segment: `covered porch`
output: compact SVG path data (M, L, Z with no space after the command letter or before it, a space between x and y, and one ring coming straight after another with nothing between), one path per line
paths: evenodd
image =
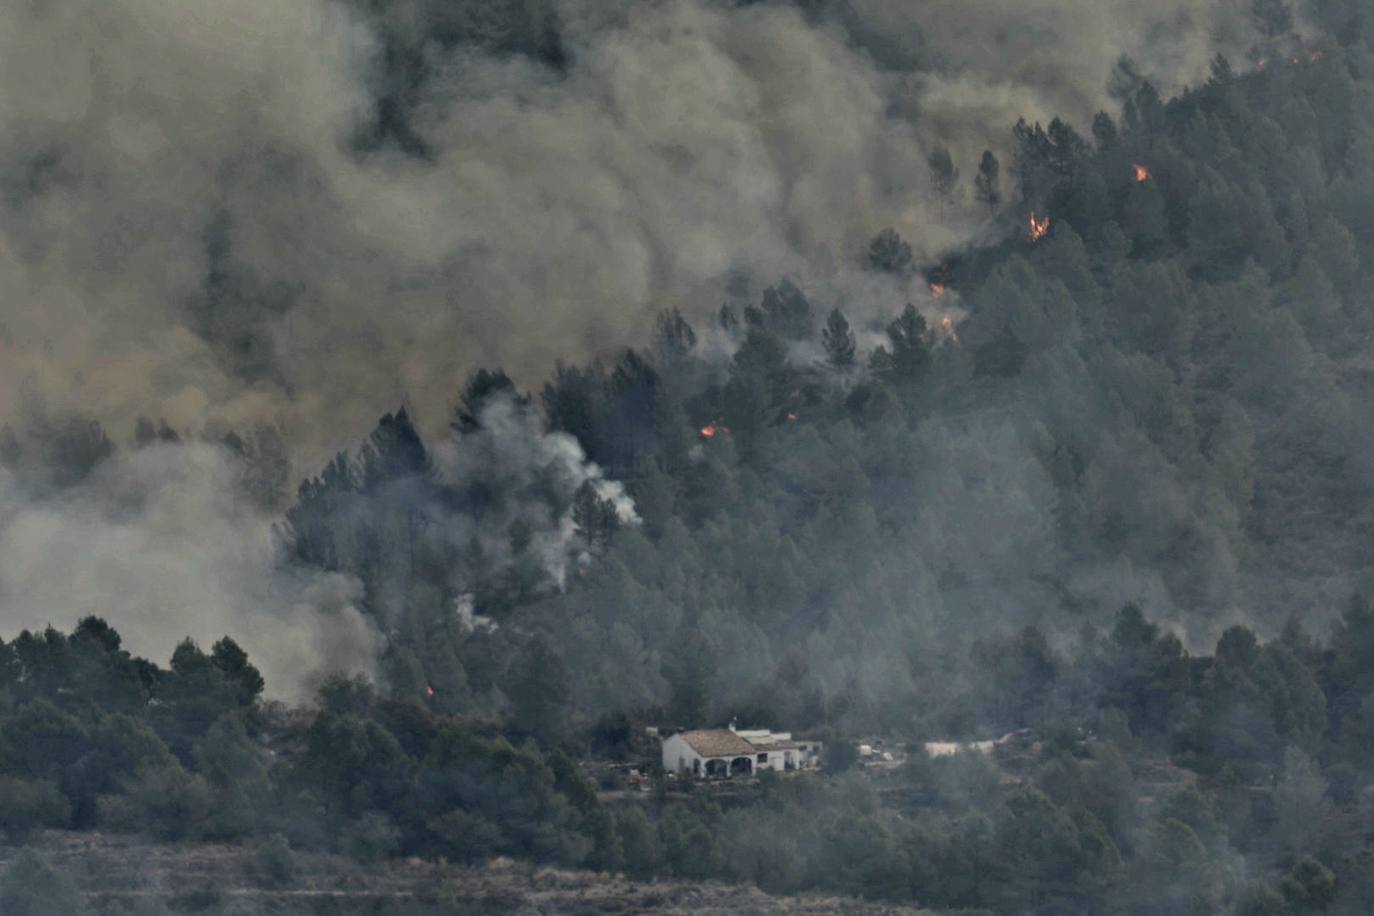
M754 769L752 757L741 755L733 756L709 757L694 762L694 771L700 765L699 774L709 778L727 778L753 775Z

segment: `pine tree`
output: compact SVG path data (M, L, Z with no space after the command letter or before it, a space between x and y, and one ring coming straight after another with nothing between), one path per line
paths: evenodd
M678 308L674 308L663 312L657 317L654 339L654 351L661 361L668 364L679 362L686 357L696 345L697 337L691 326L685 319Z
M866 258L867 265L870 269L899 276L906 276L912 271L913 255L910 247L893 228L885 228L870 243Z
M428 454L404 407L395 413L383 416L360 452L359 461L364 490L373 490L388 482L412 476L423 475L429 468Z
M847 319L837 307L829 314L826 325L822 332L822 340L829 366L837 370L846 371L854 366L856 354L856 342Z
M614 503L600 496L592 482L588 480L581 485L575 494L572 509L573 521L590 546L603 547L619 527L619 518Z
M918 380L925 374L930 362L930 352L927 340L927 325L924 319L912 304L908 304L899 317L887 325L888 346L875 351L872 358L872 366L876 374L895 385L905 385Z
M480 415L483 408L496 397L503 394L508 395L519 400L514 383L504 371L499 368L495 370L479 369L470 375L461 394L459 407L455 411L451 427L459 433L468 433L480 428Z
M927 162L933 187L936 193L943 202L951 202L960 179L960 174L954 163L951 155L948 149L942 145L936 145L927 158Z
M976 198L990 210L995 211L1001 203L1000 176L1000 164L996 156L989 150L985 150L982 155L974 182Z

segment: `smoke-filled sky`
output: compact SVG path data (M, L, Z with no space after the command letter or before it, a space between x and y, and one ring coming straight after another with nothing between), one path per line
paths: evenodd
M1216 50L1238 51L1252 37L1243 2L891 2L812 4L809 18L788 4L562 2L553 13L564 50L561 70L527 57L424 42L423 30L438 0L402 0L384 5L426 55L425 73L406 118L429 154L421 157L384 141L361 153L355 138L373 118L384 79L380 27L338 0L187 0L62 0L5 4L0 18L0 416L12 411L22 391L58 412L74 409L104 419L117 433L143 413L192 431L213 420L281 423L305 460L362 432L378 413L408 396L428 429L441 422L461 379L474 365L499 363L532 383L558 358L575 358L638 340L658 308L679 304L698 314L719 305L723 279L734 269L751 271L755 292L787 271L802 280L822 305L840 301L856 313L892 311L905 292L867 288L850 268L869 237L891 224L928 255L976 232L978 213L932 203L924 160L933 142L948 143L968 183L983 147L1002 148L1016 117L1085 119L1105 105L1114 62L1126 53L1167 87L1198 78Z
M529 386L561 359L579 359L641 340L659 309L677 305L696 318L718 309L728 282L757 291L789 273L821 309L840 303L860 325L926 293L894 288L857 270L867 240L892 225L927 259L984 231L985 212L933 198L925 159L936 143L949 146L968 186L983 148L1004 151L1016 118L1085 120L1107 106L1113 67L1126 54L1167 90L1198 79L1218 50L1238 56L1255 38L1243 0L1038 0L852 0L829 3L552 2L559 61L426 38L438 13L477 22L492 4L396 0L368 19L342 0L20 0L0 6L0 420L87 415L127 440L136 416L164 417L180 432L276 425L302 473L365 432L382 412L405 400L428 433L442 428L464 377L479 365L501 365ZM40 499L12 480L0 480L0 632L98 614L134 634L132 649L162 655L180 635L239 637L270 675L296 685L315 657L364 658L375 639L351 608L350 582L290 579L274 563L269 519L234 497L223 449L167 445L123 455L73 491ZM400 113L412 140L359 141L376 125L382 91L396 82L382 51L403 34L422 65ZM321 649L320 613L349 617L347 646ZM256 641L255 629L289 618L293 627Z
M335 671L370 673L381 639L355 605L361 591L353 577L287 568L278 564L273 528L236 489L236 469L223 449L202 445L164 445L120 453L102 464L82 483L46 500L27 499L25 489L0 468L0 635L11 637L19 627L69 629L79 617L94 614L114 623L132 650L165 662L177 642L189 636L206 649L221 636L230 634L272 680L272 694L300 699L315 682L322 664Z

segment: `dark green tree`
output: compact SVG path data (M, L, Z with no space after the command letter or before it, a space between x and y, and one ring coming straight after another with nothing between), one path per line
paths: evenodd
M991 150L985 150L982 154L974 181L975 195L978 201L990 210L994 211L1001 205L1002 195L1000 184L1000 162Z
M1309 856L1303 856L1285 875L1279 887L1293 914L1326 913L1336 900L1338 888L1335 875L1322 864Z
M936 144L926 158L932 186L938 198L945 203L952 201L960 179L960 174L947 147Z
M822 343L825 350L827 364L832 368L842 372L850 370L855 365L856 351L855 338L848 322L843 313L838 309L832 309L822 332Z
M569 685L569 677L564 660L543 635L536 635L525 647L516 661L511 677L509 692L514 707L516 728L539 737L542 741L555 742L567 732L568 724L566 720Z
M866 254L866 265L873 270L904 278L910 275L914 268L912 249L893 228L886 228L871 240Z
M912 304L908 304L898 318L889 323L886 329L888 344L875 350L870 359L871 367L876 375L896 387L901 388L916 384L924 377L930 366L930 351L926 321Z
M670 365L680 362L688 356L696 345L697 339L695 332L677 307L659 314L656 320L654 338L654 351L660 361Z
M603 548L620 526L620 520L614 504L611 500L601 497L592 481L588 480L579 487L574 497L572 508L573 521L590 546Z
M362 488L366 491L374 491L386 483L425 474L429 466L428 454L404 407L395 413L384 415L359 452L359 462Z
M488 370L483 368L473 372L465 382L451 425L454 430L460 433L470 433L481 427L480 417L482 410L497 397L509 397L518 402L520 398L513 382L502 369Z

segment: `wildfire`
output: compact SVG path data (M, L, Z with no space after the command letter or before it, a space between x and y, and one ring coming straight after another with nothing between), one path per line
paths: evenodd
M702 437L708 439L713 438L721 433L728 433L729 429L721 421L714 421L700 428L699 432Z
M956 344L960 344L960 339L955 328L951 315L946 315L941 319L940 326L940 334L946 339L951 341Z
M789 422L796 422L798 419L798 415L794 412L788 412L786 415L786 420Z
M1047 214L1038 220L1034 211L1032 211L1029 218L1029 237L1031 242L1036 242L1043 238L1047 233L1051 224L1051 217Z
M1135 179L1138 183L1143 183L1151 179L1152 175L1148 168L1141 164L1133 164Z
M933 298L937 298L944 294L949 288L949 283L952 278L952 272L947 265L941 264L929 270L925 277Z
M432 698L435 694L435 689L431 686L427 685L424 689L425 695L428 698Z

